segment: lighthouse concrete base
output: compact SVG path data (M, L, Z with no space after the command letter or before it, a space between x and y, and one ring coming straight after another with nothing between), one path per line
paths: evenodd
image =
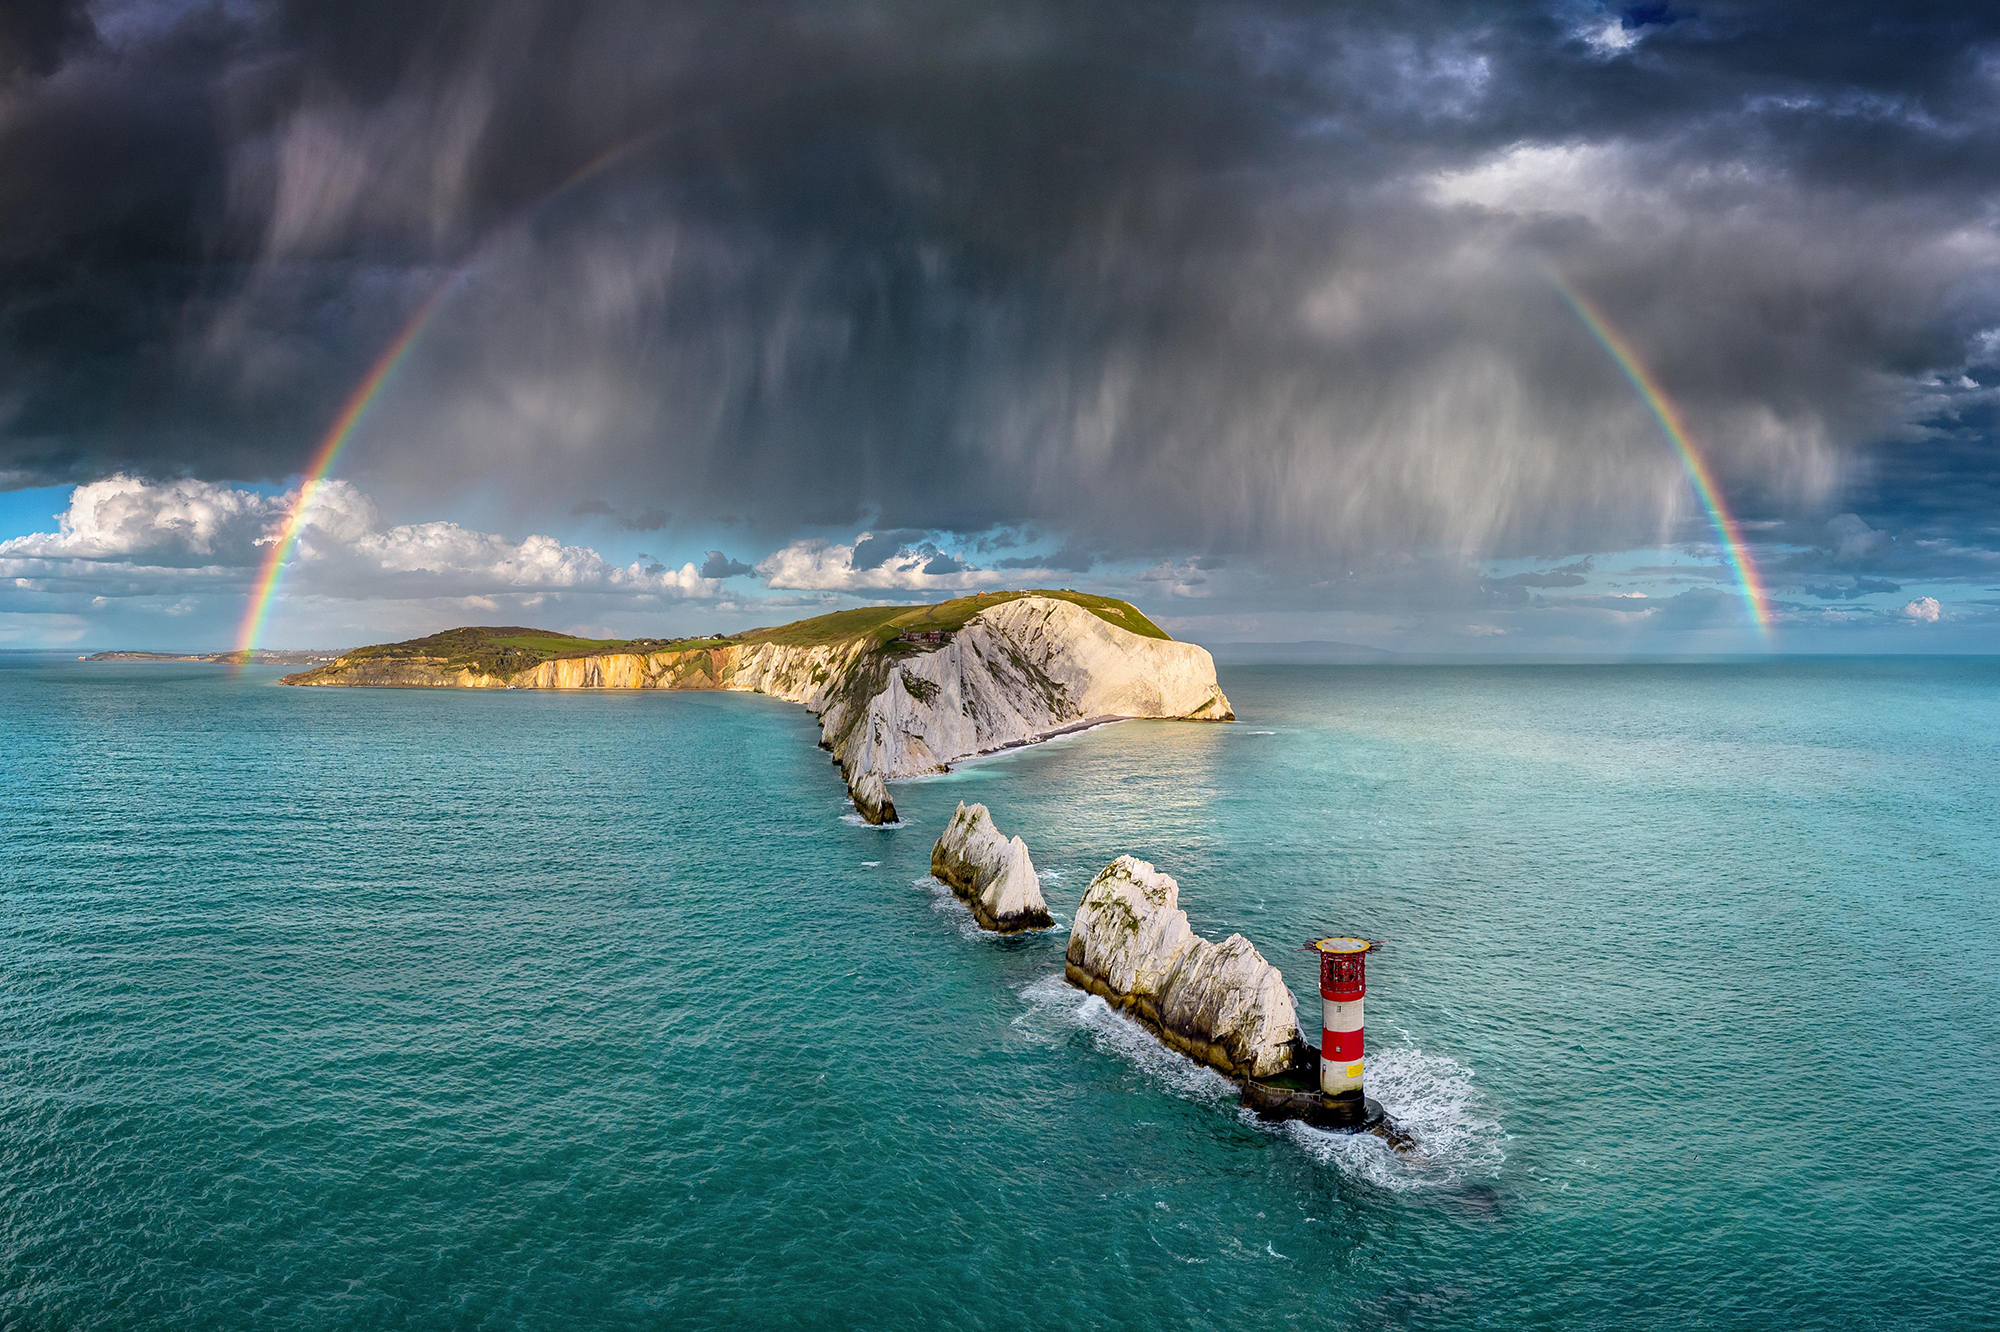
M1367 1097L1328 1097L1315 1086L1302 1087L1287 1086L1282 1078L1244 1081L1240 1102L1266 1121L1301 1120L1316 1128L1353 1133L1375 1131L1386 1119L1380 1103Z
M1298 1120L1318 1129L1349 1134L1367 1133L1382 1138L1394 1151L1405 1152L1416 1146L1409 1134L1387 1116L1379 1102L1361 1095L1328 1096L1319 1090L1316 1065L1305 1064L1281 1074L1266 1079L1249 1079L1242 1081L1241 1103L1267 1122Z

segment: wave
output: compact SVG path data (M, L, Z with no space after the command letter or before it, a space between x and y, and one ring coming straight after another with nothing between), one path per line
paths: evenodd
M1068 984L1059 972L1034 980L1019 991L1027 1009L1010 1024L1030 1039L1052 1046L1063 1044L1078 1030L1086 1032L1097 1049L1129 1063L1150 1079L1183 1099L1219 1104L1235 1099L1236 1086L1214 1070L1188 1059L1160 1043L1150 1032L1112 1008L1103 998L1083 992Z
M840 816L842 822L856 826L881 830L888 830L899 829L905 826L904 822L900 819L879 824L870 824L857 812L850 812Z
M1506 1158L1502 1126L1487 1114L1471 1068L1450 1057L1407 1046L1368 1052L1366 1090L1415 1141L1415 1150L1401 1156L1376 1136L1330 1133L1294 1121L1277 1126L1291 1139L1320 1160L1379 1187L1400 1190L1449 1187L1470 1177L1492 1175Z
M1416 1150L1404 1156L1391 1151L1383 1140L1370 1134L1340 1134L1312 1128L1296 1121L1272 1125L1239 1108L1243 1121L1263 1132L1286 1138L1319 1160L1378 1187L1399 1190L1448 1188L1470 1177L1493 1174L1505 1159L1502 1127L1486 1113L1470 1068L1452 1058L1409 1046L1369 1052L1367 1091L1416 1142ZM1126 1061L1165 1090L1184 1099L1219 1105L1236 1102L1239 1089L1231 1080L1165 1046L1154 1035L1100 998L1071 987L1059 973L1037 978L1019 991L1026 1008L1010 1025L1031 1039L1050 1046L1063 1044L1078 1030L1088 1033L1097 1049Z

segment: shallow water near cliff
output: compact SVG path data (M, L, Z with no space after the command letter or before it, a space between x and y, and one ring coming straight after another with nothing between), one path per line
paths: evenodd
M749 695L289 690L273 670L0 658L0 1327L1278 1325L1385 1326L1958 1327L2000 1311L2000 1005L2000 662L1784 661L1665 666L1224 668L1239 725L1121 724L892 788L904 827L857 827L803 710ZM1196 929L1255 939L1313 1011L1308 937L1339 930L1390 940L1369 968L1370 1087L1425 1143L1421 1157L1243 1116L1227 1085L1059 981L1064 929L1092 872L1127 850L1178 876ZM1058 928L1001 939L963 928L964 907L926 882L929 846L957 799L982 800L1032 847Z

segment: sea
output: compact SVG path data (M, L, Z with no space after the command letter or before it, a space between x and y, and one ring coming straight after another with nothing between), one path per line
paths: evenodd
M803 709L750 694L377 691L281 688L280 669L0 656L0 1328L1973 1328L2000 1322L2000 660L1781 658L1667 664L1224 666L1236 724L1119 723L893 787L901 826L860 825ZM1173 874L1198 932L1247 935L1284 973L1315 1031L1313 937L1342 932L1384 941L1369 963L1367 1088L1416 1139L1416 1152L1247 1116L1226 1084L1061 980L1066 926L1091 875L1124 852ZM1029 844L1058 926L1006 939L985 934L927 874L929 848L958 801L978 801Z

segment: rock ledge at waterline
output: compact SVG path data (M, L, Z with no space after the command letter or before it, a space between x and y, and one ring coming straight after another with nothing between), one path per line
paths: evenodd
M296 685L556 689L722 689L760 692L805 705L821 722L821 745L832 752L860 815L872 824L896 820L886 782L941 771L958 760L1043 740L1093 722L1127 719L1234 720L1206 648L1173 640L1129 603L1073 591L987 593L926 607L865 607L774 628L704 639L596 642L529 628L473 628L351 651L329 664L285 678Z
M960 804L932 850L931 873L965 900L980 926L1003 934L1053 925L1027 847L1020 837L1003 837L983 804Z
M1235 1078L1268 1078L1294 1067L1310 1056L1299 1031L1294 1000L1280 973L1239 933L1216 943L1194 934L1179 902L1177 881L1134 856L1121 856L1096 876L1083 895L1070 934L1065 963L1065 979L1131 1013L1171 1045Z

